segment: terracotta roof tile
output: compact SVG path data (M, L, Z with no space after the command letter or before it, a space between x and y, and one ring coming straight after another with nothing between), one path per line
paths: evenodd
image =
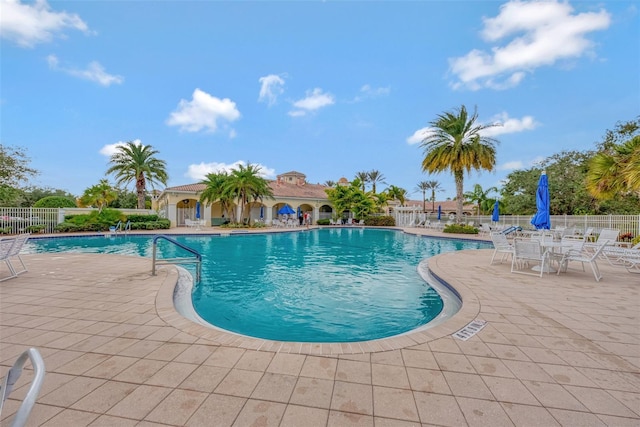
M299 185L291 183L282 183L278 185L276 181L269 181L269 185L273 192L274 197L279 198L277 197L283 198L287 197L309 199L327 199L327 195L324 189L329 188L321 184L312 184L306 183L302 185ZM164 192L190 192L197 193L203 191L205 188L205 184L195 183L193 184L189 184L165 188Z

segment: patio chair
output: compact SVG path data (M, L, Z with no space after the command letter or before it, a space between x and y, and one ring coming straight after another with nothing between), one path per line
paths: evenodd
M639 243L630 248L621 246L605 246L603 251L603 255L606 259L610 265L615 266L623 265L627 264L625 258L631 257L632 259L636 253L640 253L640 243Z
M33 377L31 385L15 415L11 424L12 427L24 426L34 406L44 379L45 371L43 359L37 349L31 348L22 353L7 373L5 377L0 383L0 416L6 399L8 398L12 391L14 386L22 374L22 369L27 359L30 359L33 370Z
M621 230L615 229L603 228L600 232L595 242L586 242L585 247L590 249L595 250L599 247L606 242L606 244L611 246L615 245L615 243L619 235L620 231Z
M13 266L9 260L12 250L15 245L15 238L2 238L0 241L0 261L4 261L7 266L9 270L10 275L6 277L1 278L0 281L8 280L17 276L17 274Z
M629 249L619 258L625 268L631 273L640 273L640 249Z
M549 253L550 258L551 261L555 261L559 264L562 262L563 258L568 252L572 251L577 252L582 251L585 243L584 237L574 236L564 236L561 240L561 244L558 249L558 251L553 251Z
M481 223L479 229L479 235L490 235L492 231L490 225L487 223Z
M527 240L515 239L513 243L514 249L512 259L511 272L514 273L534 275L541 277L546 270L548 274L550 270L549 259L549 254L547 251L543 251L539 241L533 240ZM539 268L539 272L533 268L529 267L531 263L535 263Z
M493 232L495 233L490 233L491 239L494 246L494 251L491 259L490 264L493 264L495 258L498 253L503 253L500 263L502 263L507 257L513 255L513 245L510 243L505 235L499 232Z
M14 239L14 244L11 248L6 262L11 265L16 276L18 275L28 271L28 270L23 260L20 256L20 253L24 245L30 237L30 233L27 233L16 236ZM21 265L22 270L17 270L11 263L11 259L17 258Z
M589 262L596 281L599 282L602 277L597 264L597 259L601 254L604 248L607 246L608 242L604 241L594 252L586 248L585 244L582 250L570 250L566 252L560 261L560 266L557 273L558 275L562 272L567 272L569 262L582 262L583 271L585 271L584 264Z

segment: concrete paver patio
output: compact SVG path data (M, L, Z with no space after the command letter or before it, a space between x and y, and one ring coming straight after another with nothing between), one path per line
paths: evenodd
M640 275L599 262L604 278L597 284L589 270L539 277L511 274L508 263L489 265L492 249L443 254L430 260L430 269L460 292L465 305L453 319L424 332L359 345L279 343L224 334L187 321L174 311L171 300L178 273L173 266L162 267L157 276L150 276L151 261L135 257L88 254L37 254L23 256L30 272L0 284L0 377L4 375L20 353L31 346L40 349L48 373L28 425L41 426L248 426L253 425L316 426L640 426ZM8 425L26 391L31 372L27 369L4 408L1 425ZM465 342L451 334L476 318L487 321L485 328ZM419 233L441 233L411 229Z

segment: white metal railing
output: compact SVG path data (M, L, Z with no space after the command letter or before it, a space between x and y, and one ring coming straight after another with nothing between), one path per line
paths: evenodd
M10 234L37 233L41 232L48 233L53 233L57 225L64 221L66 215L79 214L86 214L98 210L93 208L44 208L0 207L0 234ZM142 210L132 209L117 209L126 214L151 214L156 213L152 210L146 209Z
M620 230L620 234L630 233L634 237L640 235L640 215L554 215L550 216L552 228L561 227L574 227L579 231L583 231L589 228L593 228L595 233L605 228L614 228ZM518 226L524 229L534 229L530 222L532 215L500 215L498 223L493 223L491 215L464 215L464 222L474 222L476 225L484 223L503 226ZM437 221L437 213L424 213L417 211L405 211L403 212L394 212L397 226L404 227L410 226L425 218L432 222ZM445 223L451 218L443 213L441 217L441 222Z

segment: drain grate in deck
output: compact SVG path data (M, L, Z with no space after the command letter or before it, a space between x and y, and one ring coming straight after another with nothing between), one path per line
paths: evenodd
M465 327L453 334L454 337L459 339L465 341L472 337L476 334L483 329L487 322L483 320L476 319L465 326Z

